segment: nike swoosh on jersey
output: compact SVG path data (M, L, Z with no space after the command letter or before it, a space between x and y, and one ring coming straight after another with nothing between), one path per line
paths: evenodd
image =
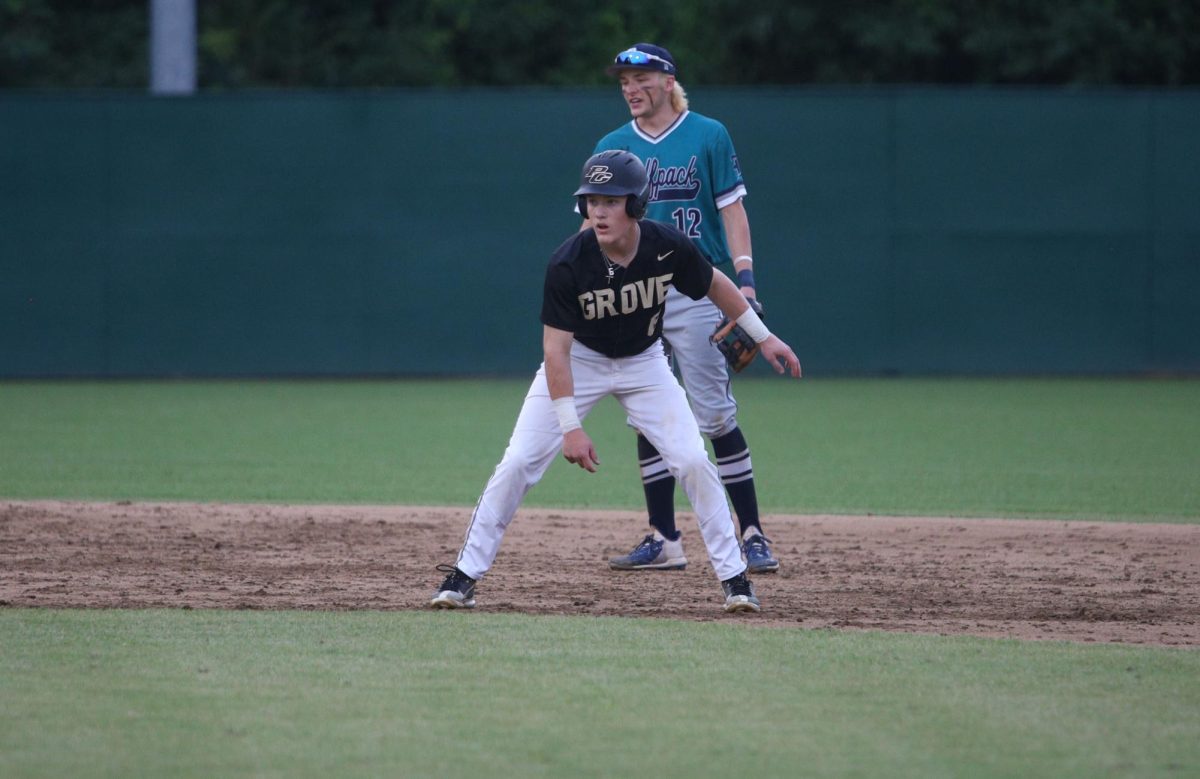
M674 250L672 250L657 256L657 261L661 261L670 255L673 254Z

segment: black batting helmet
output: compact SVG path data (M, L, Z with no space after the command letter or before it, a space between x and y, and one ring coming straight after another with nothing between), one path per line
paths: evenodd
M580 186L575 193L581 215L587 219L587 195L626 195L626 214L635 219L641 219L645 214L649 196L649 177L646 168L637 156L627 151L619 150L609 150L594 155L588 159L582 169Z

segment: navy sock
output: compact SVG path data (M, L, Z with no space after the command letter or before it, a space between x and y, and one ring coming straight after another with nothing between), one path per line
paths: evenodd
M675 525L674 500L676 481L667 468L659 452L640 432L637 437L637 451L650 524L665 538L673 541L678 539L680 534Z
M737 517L743 535L751 526L761 533L759 512L749 449L740 428L735 427L732 431L721 436L712 438L713 449L720 478L727 491Z

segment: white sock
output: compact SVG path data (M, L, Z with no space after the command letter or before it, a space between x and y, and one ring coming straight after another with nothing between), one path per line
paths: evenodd
M674 541L668 540L660 535L656 534L660 540L664 540L664 550L668 555L670 557L679 557L683 555L682 544L682 536Z

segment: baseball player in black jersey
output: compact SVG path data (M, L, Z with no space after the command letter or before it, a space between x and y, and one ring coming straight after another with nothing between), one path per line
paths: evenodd
M636 427L653 443L692 503L714 569L723 586L726 612L759 611L761 606L746 573L725 494L683 390L670 369L661 341L664 300L670 287L694 300L707 297L760 344L761 354L778 372L800 377L800 364L790 347L767 330L733 282L712 268L689 238L672 226L643 220L649 192L649 177L641 160L627 151L608 151L592 156L584 166L576 198L591 227L570 237L554 253L546 270L542 311L544 360L528 392L506 450L476 505L455 566L438 566L448 575L430 602L434 608L472 608L475 584L491 568L505 531L526 492L538 482L560 449L566 460L594 473L600 461L581 421L600 399L614 395Z

